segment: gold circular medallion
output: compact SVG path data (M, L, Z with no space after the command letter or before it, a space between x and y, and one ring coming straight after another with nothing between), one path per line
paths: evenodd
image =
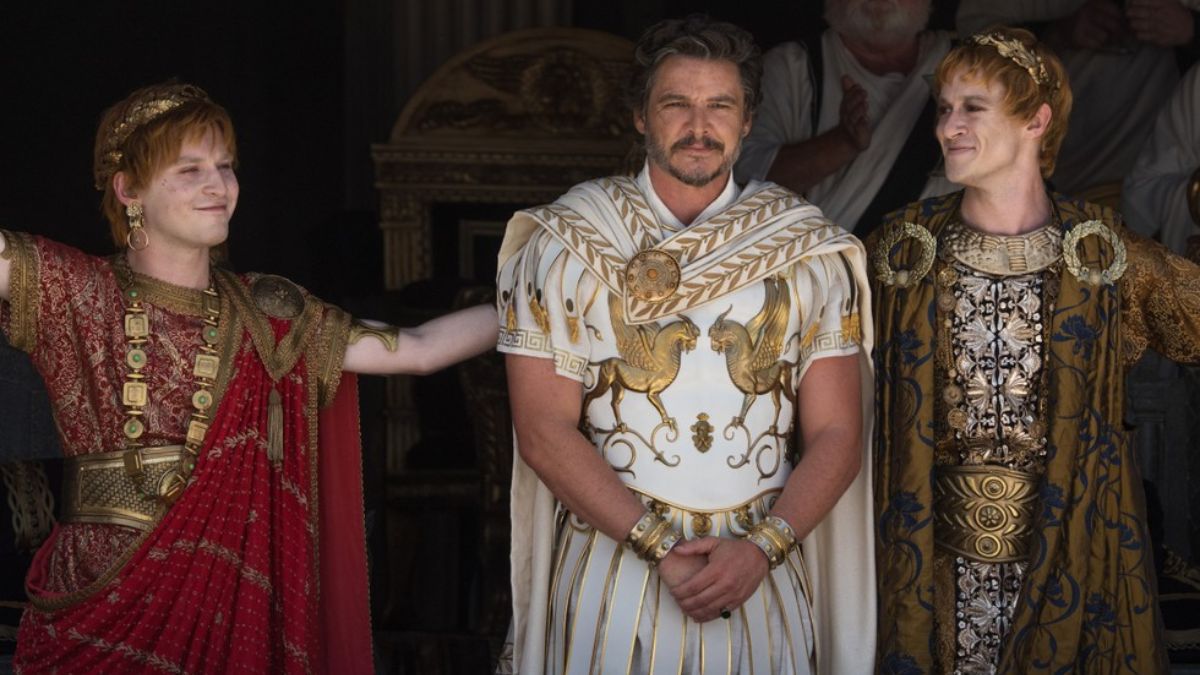
M193 406L200 411L204 411L209 409L213 402L212 394L208 391L204 389L200 389L194 393L192 400Z
M131 440L139 438L144 433L144 425L140 420L135 417L128 419L123 428L125 436Z
M625 272L627 291L635 298L649 302L658 302L670 297L678 289L681 273L677 261L668 253L657 250L647 250L638 253L630 260Z
M303 295L297 286L285 278L272 275L262 275L252 285L251 292L256 304L263 312L272 317L283 319L293 319L299 316L303 310L305 301Z
M1007 520L1006 516L1003 510L996 506L991 504L985 504L979 508L975 515L980 528L990 531L995 531L1003 527Z
M989 476L983 480L981 487L983 492L987 497L995 499L999 498L1007 492L1007 488L1003 479L993 476Z
M146 365L147 359L146 353L140 348L134 348L128 351L126 361L129 366L136 371L138 371Z
M985 534L978 537L975 544L976 551L982 558L989 559L998 555L1001 551L1001 547L999 539L991 534Z

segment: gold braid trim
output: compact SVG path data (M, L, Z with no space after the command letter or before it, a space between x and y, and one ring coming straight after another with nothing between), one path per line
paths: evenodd
M352 333L353 322L351 316L341 309L327 304L325 317L316 343L311 349L310 363L314 364L314 371L319 374L320 395L319 402L320 407L328 406L334 400L340 383L346 350L353 342Z
M40 303L40 270L36 247L31 236L25 233L16 233L0 230L5 242L5 248L0 254L0 258L11 260L9 298L11 316L8 338L11 346L31 354L37 346L37 319Z

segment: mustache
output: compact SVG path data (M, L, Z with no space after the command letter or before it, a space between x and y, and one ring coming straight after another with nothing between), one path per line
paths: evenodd
M699 138L699 143L706 149L724 151L725 145L718 140L705 135ZM698 144L697 138L693 133L689 133L688 135L674 143L671 147L671 152L690 146Z

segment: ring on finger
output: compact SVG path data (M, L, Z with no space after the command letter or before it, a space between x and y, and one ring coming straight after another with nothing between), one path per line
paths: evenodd
M724 619L731 619L731 612L727 607L722 607L720 611L720 617Z

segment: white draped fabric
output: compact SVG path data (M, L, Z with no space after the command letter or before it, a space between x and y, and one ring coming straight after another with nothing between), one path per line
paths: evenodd
M1144 146L1123 186L1121 209L1129 226L1142 234L1156 238L1176 253L1186 253L1186 242L1189 237L1200 233L1188 207L1187 192L1192 175L1200 166L1200 66L1193 66L1181 81L1179 86L1157 118L1150 138Z
M816 133L821 134L837 126L842 95L841 76L848 75L866 90L868 101L868 114L872 129L872 143L850 163L813 187L806 196L834 222L852 231L888 176L930 96L929 78L950 46L951 33L927 31L920 36L918 63L910 74L892 73L880 76L864 69L842 43L835 31L827 30L822 37L823 67L821 105ZM769 51L764 57L763 98L735 169L740 180L764 180L781 147L809 139L812 135L813 84L809 76L809 57L804 47L796 43L785 43ZM920 198L949 193L959 188L939 174L930 177ZM933 129L915 131L933 134Z

